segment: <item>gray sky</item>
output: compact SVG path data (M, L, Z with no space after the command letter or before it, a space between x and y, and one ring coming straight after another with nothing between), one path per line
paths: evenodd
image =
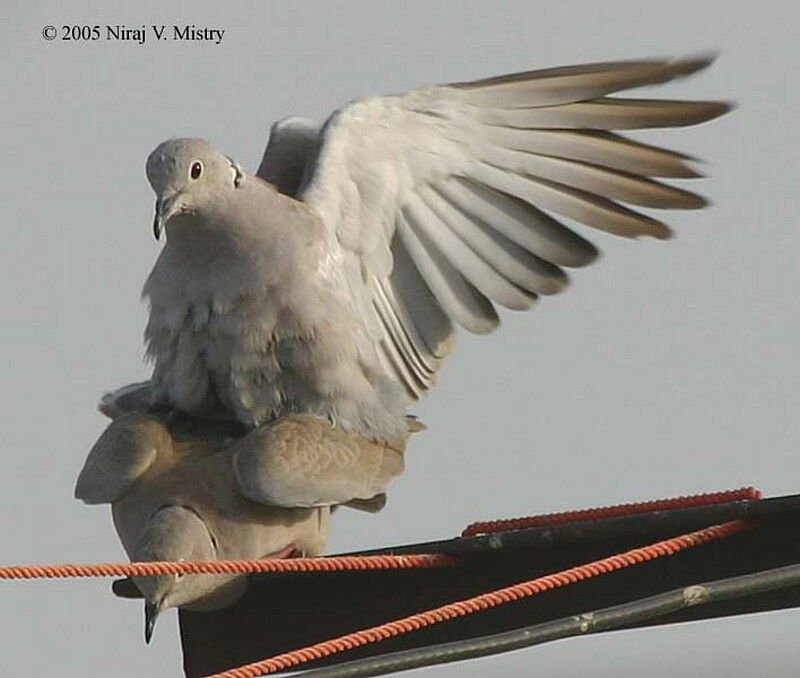
M0 470L2 562L114 561L123 557L106 507L87 508L72 499L74 481L90 445L106 425L94 406L103 390L146 377L141 337L146 313L138 293L159 249L151 234L153 197L144 177L144 160L157 142L174 135L203 136L253 170L261 155L270 122L288 114L322 116L356 96L559 64L719 49L722 57L709 72L663 91L678 97L733 97L741 108L716 123L646 137L707 158L712 178L695 184L716 203L710 210L671 216L679 237L669 242L630 242L595 236L605 255L598 264L575 275L572 289L528 314L505 314L502 330L486 340L463 337L432 396L417 409L430 431L413 439L406 475L394 485L386 511L374 517L343 511L335 519L330 551L452 536L473 519L511 516L751 485L773 494L800 491L798 343L798 186L800 182L797 8L789 3L625 2L266 2L226 9L226 3L109 2L51 3L11 0L0 55L3 91L3 243L0 254L3 359L0 363L5 420ZM105 580L3 584L0 618L3 675L179 675L180 655L174 612L162 619L151 647L143 646L141 604L114 599ZM694 674L794 676L800 658L795 611L568 641L463 666L428 669L429 675L538 675L560 678L590 671L593 678ZM67 24L191 24L227 30L221 45L43 41L42 26Z

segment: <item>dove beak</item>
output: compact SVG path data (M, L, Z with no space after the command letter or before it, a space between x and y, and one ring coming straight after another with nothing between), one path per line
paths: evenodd
M163 599L156 602L150 601L145 602L145 622L144 633L145 641L148 645L151 640L157 619L162 609L163 603Z
M175 193L156 200L153 227L153 234L156 240L159 240L165 225L172 216L182 211L178 193Z

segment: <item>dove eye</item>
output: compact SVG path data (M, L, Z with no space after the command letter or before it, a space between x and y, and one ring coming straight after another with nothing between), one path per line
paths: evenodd
M190 177L194 180L199 179L202 174L203 170L203 165L199 161L195 161L192 165L190 171Z

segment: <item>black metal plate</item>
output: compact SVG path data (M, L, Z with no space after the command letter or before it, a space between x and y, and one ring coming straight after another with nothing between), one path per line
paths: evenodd
M758 517L763 523L757 530L716 541L677 554L391 639L310 664L309 668L370 655L486 635L630 601L690 584L800 562L800 541L795 537L800 513L800 495L766 500L742 501L708 507L668 511L560 526L502 533L498 535L403 546L373 552L385 553L444 552L466 555L463 565L446 569L253 576L247 595L233 606L213 613L179 613L186 675L192 678L217 672L430 608L593 560L671 536L735 518ZM650 623L668 623L800 606L800 590L790 589L689 609Z

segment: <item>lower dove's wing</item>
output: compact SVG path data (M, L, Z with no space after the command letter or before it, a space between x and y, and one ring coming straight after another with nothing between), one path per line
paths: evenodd
M308 415L289 415L252 432L232 444L232 461L237 484L243 495L256 502L285 507L311 507L347 504L366 510L379 509L383 504L380 497L390 480L404 470L404 441L392 446L373 442L363 437L335 427L327 420Z
M160 447L171 444L171 437L165 426L154 418L137 413L121 415L111 422L92 448L79 475L75 490L75 497L88 504L113 503L120 499L140 476L145 473L157 457Z
M411 397L418 397L433 385L436 371L452 346L454 322L475 333L488 333L498 325L496 303L512 309L528 309L539 296L557 293L568 283L564 268L583 266L596 259L597 248L560 221L561 217L625 237L669 237L667 225L630 207L694 209L706 204L700 196L653 179L699 177L684 155L624 138L616 130L693 125L717 117L729 109L726 103L616 98L607 95L630 88L666 82L699 71L711 62L706 58L681 60L651 60L566 67L417 90L404 95L360 99L335 112L318 135L314 124L291 122L274 131L260 173L303 201L322 218L339 250L331 252L330 278L343 287L391 375L404 384ZM278 171L280 153L292 160L285 176Z

